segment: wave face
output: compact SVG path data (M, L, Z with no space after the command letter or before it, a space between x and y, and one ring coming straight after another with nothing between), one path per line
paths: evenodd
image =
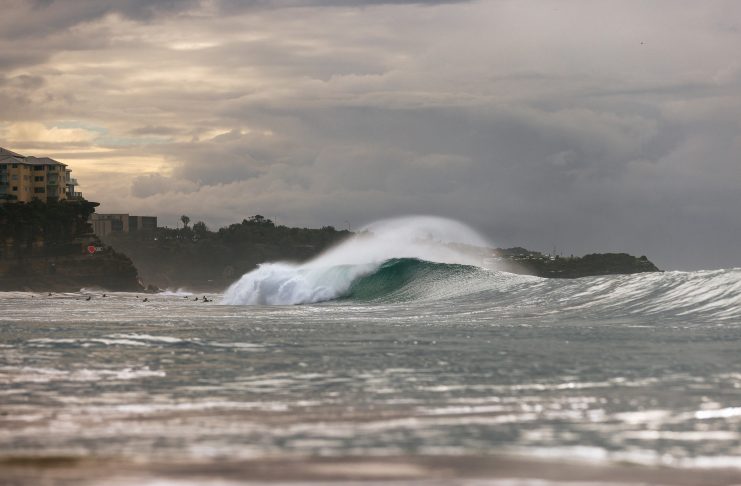
M344 297L352 301L385 302L422 300L428 298L441 297L439 291L455 293L462 281L473 280L481 270L474 267L462 265L434 263L416 259L391 259L382 264L377 270L370 274L362 276L352 283Z

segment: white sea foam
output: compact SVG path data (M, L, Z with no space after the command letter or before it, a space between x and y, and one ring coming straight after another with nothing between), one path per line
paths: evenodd
M23 383L76 382L81 382L105 380L131 380L145 378L166 376L165 371L152 370L147 367L139 368L107 369L89 369L85 368L70 371L51 368L31 367L6 367L0 368L0 383L4 384Z
M165 343L172 344L185 342L185 340L178 338L167 336L156 336L145 334L112 334L107 337L118 339L132 340L153 342L158 343Z
M181 297L194 295L193 292L183 288L171 289L168 288L158 293L158 295L165 296L172 296Z

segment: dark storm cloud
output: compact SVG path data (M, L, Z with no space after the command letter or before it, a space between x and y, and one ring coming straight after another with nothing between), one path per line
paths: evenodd
M19 15L5 15L5 21L0 18L1 36L10 37L33 37L48 34L70 28L81 23L93 21L110 14L118 14L131 19L141 21L149 21L158 17L191 11L207 2L200 0L19 0L8 0L8 5L2 8L7 12L19 12ZM298 7L357 7L379 5L399 5L408 4L432 6L442 4L461 3L469 0L305 0L216 0L215 4L219 12L226 14L246 10Z
M734 2L625 4L621 2L567 1L554 5L525 1L455 2L373 1L248 1L156 2L107 1L11 2L0 20L0 145L31 153L48 153L71 164L87 195L102 202L102 211L157 212L163 222L172 224L184 212L216 228L259 212L298 225L357 225L382 217L427 212L460 219L486 232L495 243L567 252L620 251L645 254L670 269L737 265L735 243L741 235L741 167L737 161L741 148L741 63L738 59L740 5Z
M198 4L198 0L36 0L32 1L20 0L9 0L9 5L4 7L4 21L0 17L1 36L8 38L25 37L37 37L73 27L81 23L93 21L109 14L118 14L133 19L143 21L150 20L159 15L171 14L190 9Z
M173 127L162 126L158 126L146 125L148 126L139 127L129 130L129 133L133 135L164 135L164 136L177 134L182 132L178 129Z
M47 54L43 52L23 52L11 50L2 50L0 53L0 70L7 71L20 66L37 64L48 58Z

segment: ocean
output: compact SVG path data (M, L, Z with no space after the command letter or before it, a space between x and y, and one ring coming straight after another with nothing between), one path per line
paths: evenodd
M350 264L335 253L330 266L321 258L310 265L266 264L219 295L174 290L153 295L86 290L69 294L0 293L0 471L7 484L241 484L254 482L321 483L325 481L442 484L741 484L741 269L653 273L560 280L517 275L471 265L407 256Z

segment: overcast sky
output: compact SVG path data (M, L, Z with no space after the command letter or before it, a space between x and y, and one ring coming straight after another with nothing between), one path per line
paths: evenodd
M215 228L258 213L288 225L354 227L381 218L406 214L432 214L458 219L481 231L497 246L517 245L572 254L614 250L646 255L665 269L741 267L741 1L724 1L424 1L172 0L0 0L0 146L25 154L52 157L70 165L86 198L101 202L100 211L160 216L160 223L174 226L181 213Z

